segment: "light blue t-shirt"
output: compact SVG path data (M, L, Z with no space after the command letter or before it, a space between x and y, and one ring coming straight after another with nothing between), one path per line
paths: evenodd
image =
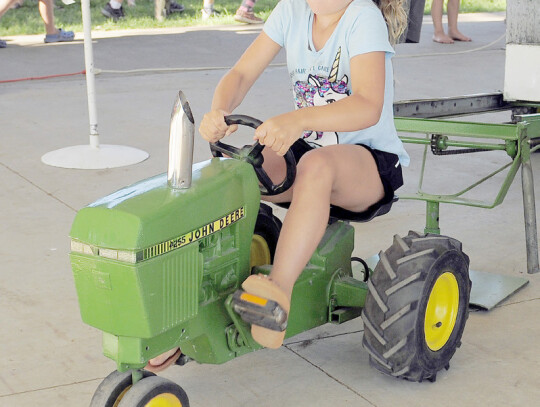
M379 9L371 0L353 0L344 13L331 36L321 50L316 51L312 39L313 13L305 0L280 0L264 25L264 32L275 42L286 49L288 71L293 85L293 94L297 108L324 105L343 98L351 94L350 77L350 59L357 55L377 51L385 51L385 91L383 108L379 122L368 128L351 132L305 132L304 139L315 147L336 144L363 144L375 149L397 154L402 165L408 166L409 158L395 129L393 114L393 72L391 60L394 51L388 40L387 26Z

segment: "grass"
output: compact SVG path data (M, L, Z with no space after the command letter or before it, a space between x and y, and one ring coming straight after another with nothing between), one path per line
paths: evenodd
M116 23L101 14L100 9L106 4L107 0L91 0L91 16L93 29L106 30L152 28L231 24L235 23L233 17L242 0L216 0L215 7L221 14L204 22L201 17L202 0L176 0L185 6L185 11L181 13L174 13L161 22L154 19L154 0L136 0L136 6L132 7L127 5L127 0L124 0L124 10L127 17ZM38 11L37 0L26 0L21 8L10 10L0 19L0 36L32 34L39 34L44 32L44 26ZM56 26L77 32L83 32L80 0L70 5L64 5L60 0L56 0L55 19ZM266 19L279 0L258 0L256 7L256 15Z
M126 18L116 23L101 15L100 10L107 0L91 0L91 14L93 30L107 30L169 27L216 25L231 24L236 23L233 17L242 0L216 0L215 8L222 14L217 17L205 21L201 19L202 0L177 0L187 8L183 13L175 13L161 22L154 19L154 0L138 0L135 7L127 7L127 0L124 1ZM40 34L44 32L44 27L38 11L37 0L26 0L21 8L8 11L0 20L0 36L35 34ZM64 5L60 0L56 0L55 19L56 25L65 29L79 32L83 32L80 1L70 5ZM461 0L461 13L504 11L506 7L506 0ZM268 16L279 0L258 0L255 9L256 14L264 20ZM432 0L426 0L425 13L429 14Z
M506 0L461 0L460 7L460 13L488 12L505 11L506 9ZM432 0L426 0L424 12L426 14L430 14ZM444 9L446 13L446 3Z

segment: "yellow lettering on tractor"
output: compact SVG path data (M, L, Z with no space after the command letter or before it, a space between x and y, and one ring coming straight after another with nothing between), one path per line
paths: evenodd
M168 240L147 248L143 250L142 260L147 260L180 248L210 235L235 223L245 217L245 208L242 207L218 219L178 237Z

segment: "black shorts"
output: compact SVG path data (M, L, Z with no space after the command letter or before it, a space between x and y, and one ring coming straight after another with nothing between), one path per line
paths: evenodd
M385 194L381 200L371 206L365 211L360 213L350 211L331 204L331 216L346 219L360 221L367 221L377 215L381 206L390 204L394 199L395 191L403 185L402 167L396 154L373 149L365 145L358 144L368 150L372 155L376 163L379 174L384 188ZM291 147L293 153L297 163L303 155L314 148L302 139L295 142ZM279 206L289 206L285 204Z

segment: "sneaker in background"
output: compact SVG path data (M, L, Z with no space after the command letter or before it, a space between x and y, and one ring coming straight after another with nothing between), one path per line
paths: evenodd
M178 13L182 12L186 9L185 8L183 5L179 4L173 0L171 0L167 9L167 14Z
M217 11L212 7L213 8L204 8L201 10L202 16L202 20L206 20L212 17L219 15L219 12Z
M120 19L125 17L124 11L122 5L119 9L115 9L110 5L109 1L101 10L101 13L105 16L112 19L112 20L116 22Z
M234 18L236 21L251 24L257 24L264 23L262 19L254 15L253 11L247 11L240 9L238 9L236 13Z
M60 28L57 34L46 34L44 41L46 43L67 42L70 42L74 40L74 32L72 31L64 31L64 30Z

